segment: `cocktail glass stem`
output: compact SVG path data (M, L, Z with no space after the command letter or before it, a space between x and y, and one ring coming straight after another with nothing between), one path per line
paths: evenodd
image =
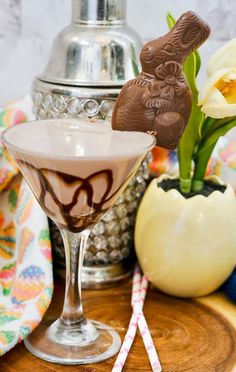
M86 229L78 233L74 233L62 228L59 228L63 239L66 259L66 282L64 304L61 316L58 320L51 325L50 330L51 337L58 342L70 344L85 344L95 340L98 336L98 332L95 326L84 317L81 295L81 274L85 249L90 230Z
M61 234L63 238L64 247L65 251L66 263L66 279L65 296L63 310L61 316L61 321L67 325L71 325L80 322L84 320L83 309L81 295L81 273L84 255L85 246L90 232L90 230L85 230L81 232L77 233L73 233L68 231L64 229L60 229Z
M64 303L61 315L56 321L49 321L45 319L40 325L25 341L26 347L35 355L41 358L52 362L64 364L86 364L99 362L112 356L119 350L121 342L119 335L109 326L97 321L86 319L83 313L83 309L81 295L81 274L86 243L91 230L86 229L78 233L71 232L65 229L59 228L63 239L66 259L66 282Z

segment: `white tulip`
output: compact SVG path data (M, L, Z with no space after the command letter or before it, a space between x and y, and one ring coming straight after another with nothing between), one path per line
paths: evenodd
M201 110L208 116L214 118L222 118L234 116L236 115L236 38L234 38L217 51L210 59L207 68L208 74L208 78L199 93L199 99L198 103L201 107Z

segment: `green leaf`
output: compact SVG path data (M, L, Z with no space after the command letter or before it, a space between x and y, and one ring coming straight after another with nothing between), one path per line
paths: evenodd
M206 139L207 138L213 134L213 132L227 124L233 120L234 120L234 117L228 117L220 119L210 118L212 117L207 117L204 124L203 130L202 137Z
M183 66L183 68L185 75L192 90L193 95L193 99L197 98L196 96L196 92L198 94L196 82L195 76L196 78L196 70L197 64L196 57L195 53L191 53L186 60Z
M201 131L202 135L203 139L211 129L213 127L214 127L217 121L217 119L209 117L206 117L203 124L202 125Z
M228 122L212 132L212 134L205 138L203 140L200 147L198 152L196 155L196 157L198 157L209 147L214 143L216 144L216 143L220 137L225 135L229 130L236 126L236 118L234 118L234 119L229 122Z
M171 31L174 26L176 22L175 18L170 14L172 13L167 13L167 14L166 18L169 29L170 29Z
M205 176L207 166L212 153L220 137L225 135L229 130L236 126L236 119L231 119L231 121L221 125L218 129L215 129L206 139L205 137L199 147L199 150L196 155L194 160L195 164L195 166L193 178L193 190L195 191L195 184L198 184L200 181L203 185L203 181ZM217 124L222 120L218 120L216 124ZM224 120L225 122L227 118L225 118ZM223 122L223 118L222 121Z
M199 53L197 49L194 53L196 58L196 75L194 76L197 76L201 66L201 58Z

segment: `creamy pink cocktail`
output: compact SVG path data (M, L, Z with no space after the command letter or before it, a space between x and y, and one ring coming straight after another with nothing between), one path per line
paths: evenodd
M95 127L95 123L81 122L78 129L78 123L74 120L64 122L59 120L51 122L36 122L32 124L24 124L25 130L20 126L16 127L4 137L9 143L15 144L11 148L11 152L44 211L58 224L72 231L78 231L94 223L112 206L118 195L125 187L142 160L144 155L140 148L146 148L150 143L150 137L138 132L131 133L112 131L109 125L101 123Z

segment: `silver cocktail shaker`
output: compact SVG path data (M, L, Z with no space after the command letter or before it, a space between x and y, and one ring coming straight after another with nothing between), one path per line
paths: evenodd
M34 112L37 119L52 118L74 118L78 117L97 118L110 120L115 99L124 83L139 73L139 60L138 56L141 45L141 41L138 35L126 25L126 0L73 0L72 9L72 23L60 32L54 41L48 65L42 74L34 79L32 93L34 105ZM137 174L113 208L93 229L86 249L82 279L84 287L102 287L113 283L127 276L132 268L134 254L132 249L134 220L139 201L146 187L148 176L147 162L144 162ZM59 232L54 224L50 221L50 226L53 246L57 259L57 268L63 267L64 259L63 246Z

